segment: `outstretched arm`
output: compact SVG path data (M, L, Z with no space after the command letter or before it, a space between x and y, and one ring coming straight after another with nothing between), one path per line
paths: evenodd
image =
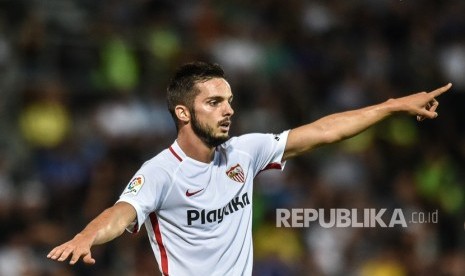
M83 262L89 264L94 264L95 262L91 255L91 246L108 242L121 235L129 224L133 222L136 217L136 211L131 205L125 202L118 202L118 203L104 211L87 225L86 227L71 240L54 248L47 256L48 258L62 262L71 257L69 264L74 265L82 256Z
M451 85L450 83L431 92L421 92L400 98L390 99L383 103L355 110L333 114L322 118L314 122L291 130L289 134L283 157L284 160L300 155L322 145L334 143L356 135L373 125L396 113L406 113L412 115L416 115L419 121L426 118L433 119L437 117L436 109L439 103L435 98L450 89Z

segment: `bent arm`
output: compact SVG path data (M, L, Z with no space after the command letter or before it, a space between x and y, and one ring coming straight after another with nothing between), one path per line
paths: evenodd
M102 244L112 240L121 235L124 231L136 218L136 212L133 206L125 202L118 202L118 203L104 211L93 220L79 233L71 240L54 248L47 256L49 259L60 261L64 261L71 255L70 264L74 264L82 257L84 262L90 264L94 264L96 260L92 258L90 249L94 245Z
M401 98L391 99L383 103L355 110L333 114L322 118L312 123L295 128L290 131L283 157L284 160L300 155L322 145L334 143L356 135L373 125L396 113L406 113L412 115L417 115L419 120L426 118L432 119L438 116L435 111L439 104L435 98L449 89L451 85L450 83L429 93L423 92L414 94Z

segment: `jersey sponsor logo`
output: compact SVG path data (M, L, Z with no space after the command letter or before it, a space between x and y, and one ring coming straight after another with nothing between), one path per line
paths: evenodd
M202 190L198 190L193 192L189 192L189 190L186 190L186 196L189 197L190 197L199 193L205 189L200 189Z
M240 164L235 164L237 165L233 166L226 171L227 176L231 179L235 181L240 183L244 183L245 181L245 175L243 170Z
M187 225L200 224L213 223L215 222L220 223L223 221L224 217L229 215L244 208L248 205L250 205L250 201L247 192L234 198L225 206L221 208L213 210L207 210L203 209L201 210L195 209L191 209L187 210Z
M143 175L136 175L129 183L124 193L122 194L130 194L128 193L135 195L139 192L145 181L145 179Z

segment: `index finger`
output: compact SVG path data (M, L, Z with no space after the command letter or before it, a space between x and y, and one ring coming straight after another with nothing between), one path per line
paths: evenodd
M453 84L449 83L448 84L444 86L430 92L429 94L434 97L436 97L442 94L448 90L453 86L451 85Z

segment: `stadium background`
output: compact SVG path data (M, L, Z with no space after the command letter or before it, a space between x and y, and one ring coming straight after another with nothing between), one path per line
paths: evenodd
M46 259L46 254L53 246L70 238L98 213L113 203L141 163L170 144L176 135L164 101L167 79L175 67L186 61L205 60L220 63L225 69L235 94L233 134L252 132L277 132L312 121L327 114L376 103L412 92L434 89L450 81L454 84L452 90L441 97L438 120L417 123L413 117L397 116L346 142L320 149L304 157L289 162L283 174L268 172L257 179L254 199L255 275L465 275L464 203L465 115L464 109L465 74L465 2L424 0L290 1L266 0L249 1L47 0L0 0L0 275L158 275L158 270L144 232L134 236L128 234L106 245L94 248L95 266L57 264ZM275 209L292 208L401 208L406 212L439 210L439 223L414 224L406 228L321 228L315 225L301 229L275 228Z

